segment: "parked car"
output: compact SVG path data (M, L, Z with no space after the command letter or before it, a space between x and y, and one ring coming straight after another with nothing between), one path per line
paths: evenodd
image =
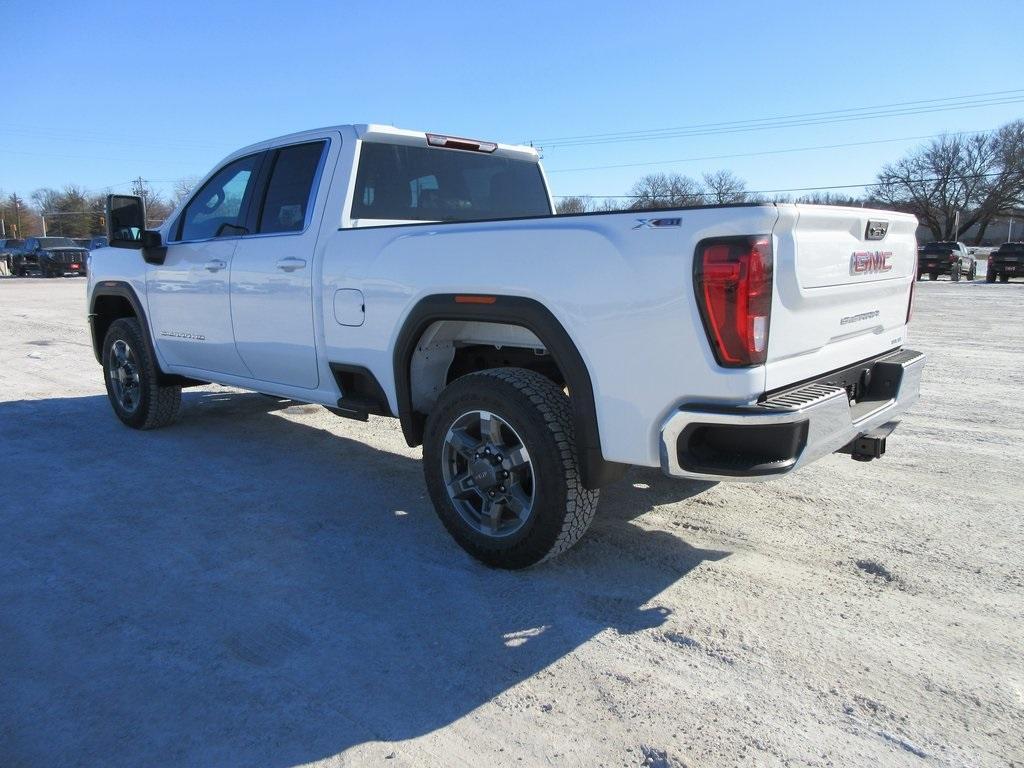
M13 255L24 246L24 240L16 238L4 238L0 240L0 261L6 264L8 274L13 274Z
M963 243L954 241L938 241L925 244L919 251L917 279L922 279L923 275L927 274L930 280L936 280L939 275L948 274L952 281L959 281L963 276L968 280L974 280L977 272L977 265L975 257L971 254Z
M1000 282L1008 282L1011 277L1024 277L1024 241L1004 243L991 253L988 260L986 275L986 282L993 283L998 278Z
M94 346L113 411L129 428L152 429L174 421L184 387L210 381L325 406L338 416L366 420L371 413L398 417L409 446L423 445L425 483L439 517L462 548L491 566L523 568L566 550L583 535L595 513L600 489L634 465L659 467L670 477L719 481L773 479L838 450L863 461L880 457L901 413L918 398L924 355L903 347L916 268L914 216L860 208L764 203L556 216L536 150L368 124L304 132L251 146L225 158L158 230L148 231L142 198L111 195L107 207L112 247L99 252L88 279L88 310Z
M79 246L85 248L89 251L108 246L108 238L105 236L93 236L88 238L74 238L74 242Z
M31 274L39 274L45 277L54 277L66 274L76 274L83 275L87 273L87 250L75 244L71 238L63 237L28 237L20 250L13 256L12 272L19 277Z

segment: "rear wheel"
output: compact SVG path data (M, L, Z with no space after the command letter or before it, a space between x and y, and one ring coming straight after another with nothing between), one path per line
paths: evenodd
M938 274L937 272L929 272L929 281L933 281L937 280Z
M1008 283L1010 278L1008 274L999 274L999 279L1001 283Z
M961 278L961 268L960 264L956 264L951 270L951 274L950 277L953 282L959 282Z
M985 279L987 283L994 283L997 277L997 273L992 269L988 268L986 272Z
M568 397L555 383L535 372L518 368L499 368L463 376L444 389L427 422L424 443L424 471L430 496L441 521L463 549L489 566L512 569L525 568L566 551L584 535L596 511L600 492L583 488L577 463L573 421Z
M133 428L146 430L164 426L174 421L180 408L181 386L160 386L160 373L147 344L140 324L136 318L121 318L111 323L104 340L102 360L108 397L115 413L124 424Z

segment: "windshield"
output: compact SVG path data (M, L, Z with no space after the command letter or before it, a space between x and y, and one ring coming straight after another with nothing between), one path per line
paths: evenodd
M67 247L76 247L75 242L69 238L63 237L44 237L38 239L39 246L42 248Z
M550 203L538 163L490 154L458 150L367 142L362 144L351 216L357 219L428 221L468 221L497 218L514 218L551 215Z

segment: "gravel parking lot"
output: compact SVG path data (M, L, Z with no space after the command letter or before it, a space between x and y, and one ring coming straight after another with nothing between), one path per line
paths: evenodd
M866 465L835 454L790 478L756 486L672 482L653 470L636 470L603 495L598 518L582 544L552 563L521 573L492 572L468 558L445 534L424 492L418 450L407 449L395 421L373 418L367 425L339 419L325 410L218 387L188 390L181 421L167 430L141 434L122 427L109 408L88 338L82 280L3 279L0 290L0 765L289 765L840 766L1024 766L1024 364L1020 336L1024 314L1024 284L919 283L910 346L929 353L922 400L890 440L888 456Z

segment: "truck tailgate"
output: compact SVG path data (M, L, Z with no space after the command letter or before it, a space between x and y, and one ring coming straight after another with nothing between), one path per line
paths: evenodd
M774 276L775 286L766 367L766 387L769 391L858 362L903 345L910 293L916 270L916 218L910 215L869 209L810 205L780 205L775 231Z

